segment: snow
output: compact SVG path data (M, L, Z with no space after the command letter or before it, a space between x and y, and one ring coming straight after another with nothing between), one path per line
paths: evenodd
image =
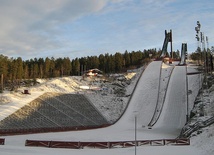
M133 95L130 102L128 109L118 123L119 126L128 125L129 125L130 122L132 126L132 124L135 117L139 118L137 122L140 127L142 128L142 126L147 126L147 125L151 119L154 111L157 99L158 91L158 87L160 71L161 62L157 61L155 61L149 65L144 72L140 79ZM147 112L149 111L150 113Z
M163 80L159 80L161 66L166 72L166 74L170 73L172 66L164 64L162 66L160 61L154 61L148 65L142 75L141 74L144 68L139 69L137 73L132 73L125 76L126 78L132 80L130 84L118 83L126 88L126 94L122 97L114 95L111 88L116 87L109 83L85 81L80 77L67 77L48 80L37 80L40 84L30 88L21 88L16 92L4 92L0 97L0 121L6 117L45 92L76 93L84 93L101 112L109 120L113 122L121 115L126 107L130 95L133 90L138 78L140 78L138 83L132 96L129 104L124 114L117 123L109 127L100 129L81 131L63 132L39 134L34 134L11 136L4 136L7 144L0 146L0 154L5 155L22 155L26 154L31 155L37 155L45 154L56 155L61 154L92 155L100 154L104 155L115 154L121 154L126 155L134 154L135 149L134 147L117 149L83 149L79 150L67 149L39 148L31 147L24 147L25 140L29 139L36 140L51 140L74 141L113 141L134 140L135 136L135 128L134 119L137 119L137 140L176 138L178 135L186 120L186 84L186 66L176 66L172 73L169 83L167 91L163 88L166 88L166 84L158 83ZM152 154L163 155L171 155L172 153L175 155L187 154L192 155L208 155L214 152L213 146L214 126L206 127L203 133L191 138L191 146L155 146L157 147L145 146L137 147L137 154L141 154L148 155ZM155 111L157 100L159 86L164 89L159 89L166 92L166 96L161 115L159 119L152 129L148 129L148 125ZM201 77L197 75L188 77L189 88L187 89L193 91L189 96L189 109L193 107L193 103L198 93L199 86ZM81 89L81 86L90 86L108 88L104 96L102 91L87 90ZM20 93L25 89L29 89L30 95L24 95ZM195 70L194 66L188 66L187 70L190 71ZM168 75L163 82L169 80ZM163 72L160 76L163 78Z
M168 87L165 101L161 116L160 117L157 123L156 125L155 123L155 128L159 128L167 130L169 134L169 128L173 133L171 134L175 135L179 135L179 133L182 127L185 125L186 121L186 95L186 76L182 76L180 75L185 75L186 72L185 67L183 67L177 66L173 71L171 78L169 82L169 86Z

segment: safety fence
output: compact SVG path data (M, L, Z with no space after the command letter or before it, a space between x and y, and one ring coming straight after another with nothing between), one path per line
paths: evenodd
M0 145L4 145L5 143L5 139L4 138L0 138Z
M138 146L144 146L142 145L149 146L157 146L174 145L172 146L190 145L190 139L161 139L159 140L155 140L129 141L124 141L106 142L85 142L59 141L49 141L31 140L26 140L25 145L26 146L42 147L55 148L64 148L77 149L92 148L105 149L120 148L124 148Z
M185 138L190 137L191 134L196 131L200 129L208 126L212 124L214 124L214 117L212 117L204 121L199 121L194 124L190 126L191 125L188 125L183 128L179 137Z

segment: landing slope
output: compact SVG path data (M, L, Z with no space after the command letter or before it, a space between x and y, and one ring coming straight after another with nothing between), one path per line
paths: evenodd
M165 131L169 134L178 135L180 131L185 124L186 120L186 110L187 108L186 103L187 99L186 94L186 70L185 66L176 66L173 71L169 84L163 109L160 117L158 121L155 125L154 128Z
M120 126L127 125L130 123L130 125L133 125L134 120L135 116L136 116L138 120L137 122L139 127L143 128L141 127L147 126L152 117L154 113L157 101L158 94L159 84L160 71L162 63L161 61L152 61L145 70L140 78L136 88L130 101L129 106L123 116L116 125Z

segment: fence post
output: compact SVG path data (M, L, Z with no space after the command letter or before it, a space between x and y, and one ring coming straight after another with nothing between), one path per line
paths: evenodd
M48 143L48 147L51 148L52 146L52 141L49 141Z
M81 142L79 140L78 144L78 148L81 149Z

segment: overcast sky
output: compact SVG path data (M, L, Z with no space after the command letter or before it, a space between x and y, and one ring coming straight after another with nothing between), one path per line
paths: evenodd
M113 54L119 52L124 53L126 49L128 52L153 48L162 48L164 37L164 31L172 29L173 35L173 50L181 50L181 43L187 43L189 52L195 51L197 44L195 37L195 33L196 22L200 20L201 26L201 30L209 39L209 46L214 46L214 1L212 0L0 0L0 54L15 58L20 57L24 59L52 57L67 57L74 58L109 53Z

